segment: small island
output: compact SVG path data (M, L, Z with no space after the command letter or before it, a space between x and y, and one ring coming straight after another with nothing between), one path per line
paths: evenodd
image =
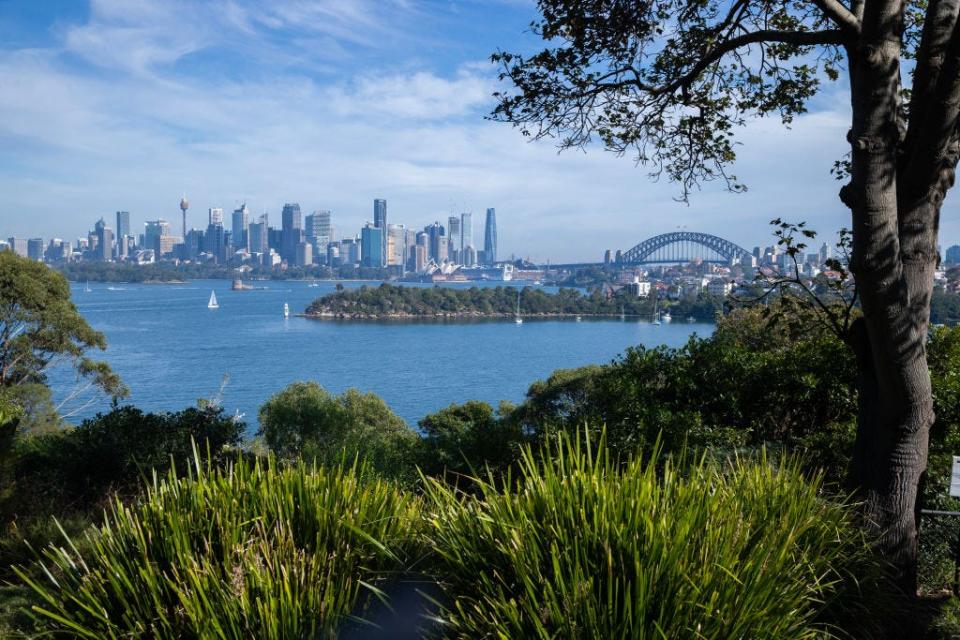
M625 288L609 296L598 289L586 294L577 289L561 289L556 293L549 293L534 287L474 287L467 289L443 287L412 287L384 284L375 287L365 286L355 289L342 289L317 299L306 308L304 315L309 318L363 320L398 319L448 319L511 318L518 314L524 318L631 317L654 319L654 299L632 296ZM712 321L718 308L708 303L677 304L670 309L683 312L699 321Z

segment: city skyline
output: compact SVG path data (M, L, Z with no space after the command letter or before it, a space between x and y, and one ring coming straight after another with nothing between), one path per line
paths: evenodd
M736 175L751 188L746 194L728 195L717 182L708 184L686 205L675 202L677 186L649 181L645 170L596 146L558 155L552 141L529 144L511 127L485 120L498 82L487 56L499 47L528 52L538 43L526 27L536 13L532 4L510 1L425 6L422 2L310 1L263 3L230 0L232 12L216 11L217 3L98 0L91 2L8 0L0 17L0 82L18 89L0 95L0 138L11 161L0 166L0 187L8 195L0 212L4 235L53 237L71 230L82 234L89 220L127 209L136 220L163 218L177 222L176 194L188 193L192 226L199 226L192 213L218 206L230 211L246 200L254 216L266 209L276 217L287 199L298 201L305 210L331 209L345 226L360 228L369 218L368 199L381 195L390 201L390 219L444 220L452 213L471 211L479 218L491 202L511 218L499 250L504 255L529 251L533 260L588 260L602 247L639 240L683 226L751 245L768 236L767 222L774 217L807 222L826 239L850 222L828 170L845 152L850 107L841 87L829 85L786 130L775 118L752 123L738 135ZM941 219L944 247L960 239L957 197L949 196Z

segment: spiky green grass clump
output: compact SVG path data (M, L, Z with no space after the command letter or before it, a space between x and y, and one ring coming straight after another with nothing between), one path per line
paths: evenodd
M819 479L804 479L795 463L771 464L765 460L683 466L635 461L618 466L604 453L564 440L542 463L526 452L519 486L510 491L482 482L480 497L465 496L437 481L426 482L426 538L437 560L436 572L444 593L441 622L452 638L584 639L767 638L787 639L829 637L835 630L825 621L854 605L843 601L855 575L878 577L880 571L851 520L851 509L824 501L819 492Z
M48 629L78 638L247 638L270 639L333 637L353 612L362 612L364 602L376 593L376 582L404 565L420 510L417 499L382 481L367 478L355 468L278 467L269 462L252 464L240 461L224 470L197 468L191 478L179 479L172 475L153 484L142 502L132 508L116 503L100 529L90 531L89 551L81 555L68 537L62 547L49 547L42 552L46 580L34 580L25 571L19 574L44 600L34 611Z

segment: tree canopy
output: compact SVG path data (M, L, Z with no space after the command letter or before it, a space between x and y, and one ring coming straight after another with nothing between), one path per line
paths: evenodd
M0 401L30 411L50 395L46 386L48 369L61 361L73 366L78 376L113 397L123 397L128 393L120 379L106 363L89 358L88 351L106 349L106 340L103 334L91 328L72 303L69 284L63 276L42 264L19 256L9 251L1 251L0 256Z

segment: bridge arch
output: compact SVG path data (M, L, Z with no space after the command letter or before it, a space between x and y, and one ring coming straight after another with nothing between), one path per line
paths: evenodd
M647 264L685 262L699 258L705 262L728 263L732 260L738 260L751 254L747 250L732 242L714 235L704 233L687 231L678 231L655 236L643 241L622 254L621 259L622 264ZM699 255L692 255L695 250Z

